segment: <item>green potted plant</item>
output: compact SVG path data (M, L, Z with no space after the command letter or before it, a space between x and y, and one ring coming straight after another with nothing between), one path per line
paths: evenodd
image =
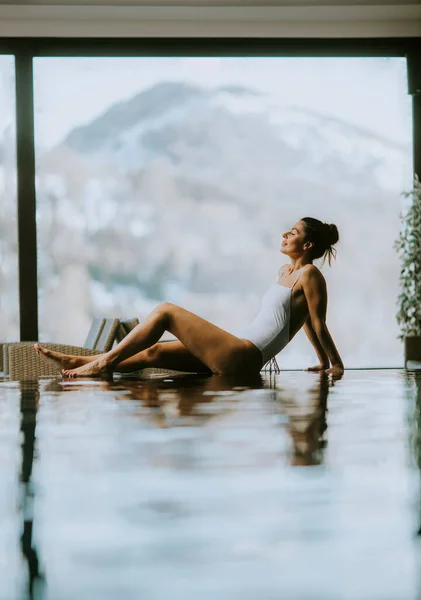
M421 184L417 174L415 176L412 191L401 193L404 197L411 200L400 215L401 221L401 227L398 239L394 242L394 248L397 252L401 260L400 283L400 293L397 300L398 310L396 316L401 332L398 337L404 341L405 367L408 361L421 361Z

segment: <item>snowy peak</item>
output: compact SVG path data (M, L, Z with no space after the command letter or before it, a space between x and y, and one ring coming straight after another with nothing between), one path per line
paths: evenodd
M114 105L88 125L75 128L64 141L63 144L72 149L84 154L89 154L103 149L104 144L108 143L124 132L137 128L146 129L153 126L163 125L172 120L187 118L190 112L206 104L211 103L213 98L216 104L223 97L233 99L237 97L243 100L258 93L241 86L221 86L215 90L209 90L192 84L181 82L162 82L138 94L132 98Z
M256 173L263 173L269 189L279 186L281 168L287 177L302 177L303 165L309 182L324 184L326 177L351 181L360 176L375 178L384 186L399 181L402 162L408 159L410 148L331 115L321 114L304 107L282 105L271 97L248 87L229 85L207 88L183 82L164 82L145 90L128 100L116 104L90 123L74 130L62 144L86 160L97 163L111 164L125 171L136 171L157 160L163 161L186 176L208 181L235 179L244 192L254 189ZM262 180L259 174L259 187Z

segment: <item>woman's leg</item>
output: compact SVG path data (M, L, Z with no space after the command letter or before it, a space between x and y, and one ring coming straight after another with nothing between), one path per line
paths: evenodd
M146 368L158 368L197 373L212 373L208 367L201 361L194 356L189 351L179 340L168 342L158 342L151 347L136 354L117 364L114 370L118 372L129 372Z
M169 342L160 342L149 348L135 354L129 358L119 363L115 366L114 370L118 372L130 372L146 368L159 368L176 370L189 372L212 373L202 362L192 355L182 343L178 340ZM74 355L68 355L42 347L40 344L36 344L35 348L40 357L53 364L61 374L63 369L74 369L95 361L103 355L80 356Z
M76 369L64 370L63 374L70 377L85 376L96 376L107 373L115 369L117 365L135 354L152 346L159 340L165 331L169 331L178 338L191 354L200 361L214 373L219 374L226 374L240 372L244 369L259 371L262 365L262 360L259 350L247 341L240 339L193 313L171 303L163 303L153 310L143 323L138 325L114 348L90 363Z

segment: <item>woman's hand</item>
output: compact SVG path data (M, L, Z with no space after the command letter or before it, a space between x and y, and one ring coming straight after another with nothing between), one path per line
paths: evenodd
M303 370L305 371L318 372L326 370L329 366L329 364L322 364L321 362L321 364L310 367Z

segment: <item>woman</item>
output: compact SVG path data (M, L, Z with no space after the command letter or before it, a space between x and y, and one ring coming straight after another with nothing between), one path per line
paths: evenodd
M328 256L330 265L332 256L337 255L333 245L340 239L335 225L325 224L316 219L306 217L297 222L290 230L284 233L280 251L291 259L291 264L281 267L277 282L271 285L263 297L260 312L251 324L235 335L176 305L166 302L159 305L115 347L105 354L88 357L69 356L54 352L35 344L35 349L44 359L53 361L64 377L97 377L109 374L113 371L128 372L149 367L165 368L185 371L204 372L223 375L259 372L268 361L283 349L303 326L318 356L319 364L308 369L314 371L326 370L335 376L343 374L343 364L326 324L327 292L325 279L317 267L312 264L315 259ZM165 331L171 332L179 341L163 343L157 343Z

